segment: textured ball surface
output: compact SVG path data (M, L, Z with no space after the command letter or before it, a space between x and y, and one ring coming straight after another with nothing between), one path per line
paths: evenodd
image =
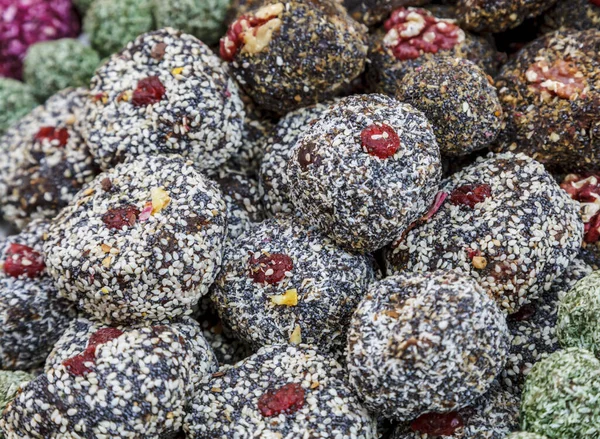
M0 78L0 136L14 123L34 109L38 104L32 92L31 88L19 81L8 78Z
M0 410L4 411L5 407L14 399L20 387L35 378L34 376L24 371L8 371L2 370L0 373Z

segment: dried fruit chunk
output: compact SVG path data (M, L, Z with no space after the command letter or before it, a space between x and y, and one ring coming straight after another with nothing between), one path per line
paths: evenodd
M372 124L362 130L360 136L362 145L370 155L371 155L384 159L391 157L397 152L400 146L400 140L397 134L393 128L386 124Z
M125 205L121 207L110 209L102 216L102 220L109 229L121 230L125 225L130 227L134 225L140 214L140 212L134 205Z
M540 61L533 64L529 67L525 74L527 80L530 84L531 88L547 93L551 96L557 96L563 99L573 99L579 95L586 87L586 82L583 73L579 71L575 65L559 58L552 66L545 61Z
M581 213L584 224L584 239L586 243L594 243L600 241L600 176L594 175L584 176L573 174L568 174L560 187L565 190L570 196L581 204Z
M24 245L11 243L6 253L6 258L4 262L4 270L6 274L12 277L19 277L23 275L34 278L40 275L44 271L45 267L43 256L32 248Z
M476 204L482 202L487 198L491 196L491 187L487 184L476 185L468 184L456 188L450 195L450 202L454 205L464 205L474 209Z
M86 348L83 352L68 359L67 359L62 363L70 374L76 376L82 376L88 373L93 369L85 364L88 363L94 363L97 347L117 338L123 334L123 332L116 328L106 327L108 328L102 328L91 335Z
M288 255L277 253L271 254L263 254L256 258L253 254L250 258L249 263L249 276L255 283L262 283L275 284L283 280L286 276L286 272L290 272L293 268L293 261Z
M411 423L411 430L432 436L452 436L456 430L464 425L464 421L458 412L451 412L447 413L431 413L423 414Z
M282 413L289 414L293 413L302 408L304 401L305 392L299 383L289 383L279 388L268 390L258 399L258 407L262 416L267 417L277 416Z
M49 142L57 144L57 146L64 147L67 143L69 138L69 134L67 128L58 128L50 126L43 126L38 132L35 136L35 139L39 141L47 140Z
M154 104L160 101L165 94L166 90L160 79L156 76L150 76L139 81L136 88L133 93L131 103L135 106L146 106Z

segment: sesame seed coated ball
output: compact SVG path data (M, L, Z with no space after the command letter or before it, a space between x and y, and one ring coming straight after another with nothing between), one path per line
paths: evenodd
M79 308L100 321L111 323L121 323L171 318L190 313L191 309L206 292L216 276L221 260L221 253L226 231L226 205L216 184L197 172L190 162L176 156L139 156L98 176L52 223L44 247L48 268L62 296L78 303Z
M20 387L34 378L34 376L29 373L22 371L10 371L0 370L0 411L4 411L5 407L12 401L17 394Z
M505 120L495 150L524 152L547 166L567 171L592 170L600 165L600 119L598 108L600 93L600 30L575 31L571 30L562 30L543 36L525 47L502 68L496 81L500 100L504 108Z
M433 57L406 75L400 84L396 98L422 111L431 123L442 155L461 156L486 147L495 140L502 122L502 108L495 89L486 75L478 66L467 60L458 58Z
M9 128L0 139L0 152L4 158L0 162L0 199L5 219L21 228L33 219L52 218L71 201L76 193L96 176L99 170L82 136L81 123L84 117L83 109L84 101L87 97L87 91L82 88L64 90L54 95L43 105L36 108Z
M535 364L527 378L521 404L521 429L545 435L550 439L590 439L599 437L600 433L600 371L600 362L591 352L578 348L570 348L554 353L547 358Z
M545 436L536 434L537 433L519 432L515 432L517 433L513 433L506 437L506 439L549 439Z
M253 437L291 439L306 437L317 439L327 438L372 439L377 438L375 421L362 405L348 386L343 367L331 358L320 354L309 346L271 345L260 349L257 353L234 366L222 368L213 378L203 383L185 421L184 428L190 439L216 438L248 438Z
M423 415L409 423L401 424L390 439L448 439L452 438L461 439L506 439L506 435L518 427L519 400L501 388L495 381L490 390L467 407L454 412L442 413L430 413Z
M0 78L0 136L14 123L34 109L38 104L33 95L31 88L19 81L8 78Z
M441 173L439 150L431 126L421 112L390 97L372 94L347 97L339 100L298 140L291 153L286 172L293 196L292 201L305 218L343 247L358 252L370 252L382 247L396 238L427 210L437 191Z
M299 224L291 218L278 217L252 225L250 229L226 247L221 271L211 291L211 298L223 322L234 331L237 337L248 342L255 348L274 343L299 342L310 344L326 352L342 347L345 342L345 332L348 320L375 275L372 257L351 254L339 248L330 240L315 230Z
M363 70L367 52L367 42L366 27L352 20L343 6L334 0L323 0L316 2L309 0L287 0L283 2L265 2L238 18L230 25L226 35L221 39L220 52L222 58L229 63L234 75L241 87L260 108L282 115L290 111L328 99L359 75Z
M600 30L600 3L596 0L558 0L555 5L544 14L544 24L551 29L557 29L562 27L580 30L592 29L594 28Z
M560 302L556 331L562 347L579 347L587 349L600 358L600 271L595 271L575 284L562 298Z
M182 426L185 407L195 394L195 386L206 376L218 370L214 355L202 336L198 324L189 318L176 323L131 327L107 327L82 318L74 321L58 343L48 360L44 373L28 383L4 413L0 425L8 439L19 438L71 439L88 438L171 438Z
M351 384L369 409L386 417L402 421L411 420L425 413L453 411L467 406L486 392L504 365L510 340L505 318L491 297L472 279L456 272L436 271L425 275L409 274L389 277L372 285L353 316L348 333L347 365Z
M91 82L90 98L87 102L86 137L92 152L104 170L122 161L129 155L136 156L140 154L180 154L193 160L199 168L205 171L216 169L234 154L241 145L244 110L235 84L219 60L206 45L192 36L168 28L141 35L97 70Z
M473 62L489 74L495 74L497 59L497 53L489 41L482 37L476 36L464 31L456 24L455 20L435 17L429 10L418 8L400 8L393 11L389 19L385 21L384 26L370 36L369 62L367 72L367 81L373 91L394 96L398 89L398 83L408 73L428 60L441 56L464 58Z
M22 233L0 240L0 368L5 369L32 369L42 365L53 346L75 315L74 308L69 302L57 297L57 290L45 269L45 262L42 253L42 240L48 229L48 224L40 221L33 221Z
M562 190L541 164L523 154L488 154L486 159L480 158L472 165L453 175L442 183L436 204L427 218L386 249L387 269L393 274L405 271L424 272L439 268L459 270L475 278L496 300L505 313L510 314L548 290L555 278L565 271L580 250L583 234L583 226L576 203Z

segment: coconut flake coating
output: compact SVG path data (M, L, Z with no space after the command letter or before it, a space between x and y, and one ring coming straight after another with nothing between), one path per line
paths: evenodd
M449 195L438 211L427 221L423 222L391 245L386 252L387 269L393 274L405 270L421 272L437 269L456 269L472 276L492 295L507 315L514 312L549 289L555 278L565 271L580 250L583 234L583 225L576 205L539 163L523 154L488 154L486 159L480 158L472 165L453 175L442 183L441 191ZM461 193L476 189L489 194L480 198L462 197Z
M347 97L339 100L298 140L291 153L286 172L293 196L292 201L305 218L343 247L357 252L370 252L382 247L396 238L427 209L437 191L441 173L439 149L429 122L419 111L390 97L372 94ZM380 134L369 134L365 145L364 134L374 128L378 131L383 124L387 126L386 136L396 135L399 142L394 154L382 159L369 150L368 142L376 142Z
M450 435L432 435L422 432L413 430L410 423L403 424L398 427L391 439L440 439L444 438L477 439L506 439L508 433L518 427L519 400L501 388L495 381L489 391L474 402L469 406L458 411L459 418L462 422L462 426L458 428Z
M330 240L314 229L299 224L292 218L277 217L251 226L249 230L228 245L225 251L221 271L211 291L211 298L225 324L240 338L256 348L269 344L289 342L299 332L302 342L313 345L326 352L342 346L345 342L345 332L348 320L375 275L371 256L352 255L339 248Z
M436 271L425 275L409 274L389 277L371 286L367 295L360 303L351 321L348 336L348 370L351 383L369 409L386 417L406 422L427 412L444 412L466 407L487 390L504 365L510 341L505 319L496 304L475 281L457 272Z
M600 92L600 30L575 31L563 30L545 35L525 47L502 68L496 80L500 100L505 111L505 120L495 150L500 151L517 151L526 153L547 166L568 171L591 170L600 166L600 116L598 110Z
M600 371L600 362L591 352L578 348L570 348L557 352L534 365L527 379L521 403L521 429L545 435L550 439L588 439L597 438L600 434Z
M91 92L86 107L88 113L86 121L87 140L93 153L102 167L106 169L124 160L128 155L137 156L141 154L179 154L191 158L202 171L215 169L233 155L241 145L244 110L236 86L219 60L206 45L192 36L168 28L141 35L97 70L91 82ZM157 78L165 91L144 100L147 81L155 83L151 91L160 91L160 85L152 78Z
M326 438L376 439L375 421L350 389L342 366L330 357L319 354L309 346L272 345L260 349L257 353L234 366L224 367L210 380L204 381L185 421L184 427L188 437L193 439L224 438L267 438L294 439L299 437ZM261 414L259 399L267 392L289 384L301 386L304 393L301 406L292 412L266 417Z
M64 209L51 225L48 239L44 245L48 268L62 296L78 303L79 308L100 321L111 323L120 323L171 318L190 313L191 309L206 292L213 281L220 265L222 247L226 231L226 207L218 186L195 170L191 163L178 156L140 156L101 174Z
M343 4L347 9L351 17L358 21L370 26L382 21L389 16L390 12L398 7L409 6L420 6L428 3L432 0L344 0Z
M57 290L42 263L35 272L24 272L18 273L9 269L11 261L16 261L24 267L33 266L29 262L35 263L42 259L42 241L48 229L48 224L40 221L34 221L21 233L0 240L0 323L0 365L1 369L19 370L28 370L41 366L54 345L76 314L74 308L68 301L57 298ZM34 262L31 253L20 257L16 246L25 246L37 253Z
M31 88L19 81L8 78L0 78L0 137L9 128L11 124L17 121L35 108L38 104L33 95Z
M308 0L292 0L283 2L268 1L258 6L231 24L228 33L221 40L221 56L230 62L233 74L243 90L251 97L258 107L282 115L290 111L328 99L359 75L363 70L368 48L367 31L365 26L354 21L340 3L330 0L315 2ZM245 21L258 20L250 37L243 37L236 29ZM234 44L232 37L242 39Z
M512 340L510 352L500 380L504 387L513 394L520 396L524 385L525 379L533 365L550 354L560 349L556 328L558 315L559 299L579 280L592 272L592 267L585 263L579 254L571 263L565 272L560 275L553 283L551 289L515 313L508 316L507 321Z
M456 20L436 17L428 10L420 8L398 8L392 14L392 18L388 19L383 26L371 35L368 58L367 80L371 90L393 96L398 91L398 82L402 80L404 76L425 62L441 56L467 59L478 65L488 74L494 75L498 61L497 52L489 41L485 38L468 33L458 27ZM397 57L394 52L395 47L403 41L423 40L423 33L428 19L437 22L434 26L450 29L456 34L453 45L449 48L439 47L433 51L426 51L419 49L417 58ZM394 23L394 14L407 15L406 24L408 31ZM413 30L417 33L417 37L412 37Z
M468 60L457 58L434 57L406 75L400 83L397 98L423 112L431 123L442 155L457 156L467 155L474 151L483 149L495 140L502 122L502 108L491 80L479 67Z
M499 32L516 27L526 19L539 15L554 4L556 0L457 0L457 14L460 18L461 24L467 29L477 32Z
M288 179L285 171L294 146L308 128L316 123L332 102L314 105L296 110L285 115L271 131L269 136L264 139L264 154L260 165L259 178L260 190L263 205L267 215L272 216L280 213L287 215L293 213L295 209L290 199L290 189Z
M82 373L72 366L72 361L89 349L91 337L107 327L80 318L73 322L56 346L46 365L45 372L27 385L5 412L0 424L8 439L17 438L72 439L91 438L170 438L181 428L185 406L193 397L195 387L201 379L217 370L214 354L202 336L198 324L189 318L177 323L130 327L115 327L110 329L117 337L97 345L91 359L84 363L86 370Z
M0 162L0 198L5 219L22 228L32 219L52 218L74 198L75 194L98 174L99 170L82 136L81 124L84 117L83 106L88 92L83 88L64 90L54 95L43 105L38 107L10 127L0 139L0 150L4 158Z
M600 30L600 6L596 0L558 0L555 5L544 14L544 24L551 29L557 29L562 27L580 30L592 29L594 28Z

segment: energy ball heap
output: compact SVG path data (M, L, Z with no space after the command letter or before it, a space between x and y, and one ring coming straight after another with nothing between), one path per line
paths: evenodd
M162 156L154 157L142 155L101 174L64 209L51 225L44 247L48 269L62 295L72 301L91 316L108 323L130 323L146 320L158 321L191 313L191 309L208 290L220 267L222 248L226 230L226 207L217 185L196 171L190 162L176 156Z
M385 22L383 28L372 34L368 58L370 62L367 71L368 82L373 91L395 95L404 76L423 63L439 56L455 57L468 59L478 65L490 75L496 71L496 51L486 39L469 34L460 28L454 20L438 18L426 9L412 8L398 8Z
M151 154L180 154L193 160L198 168L204 171L216 169L234 154L240 146L244 111L237 89L218 59L203 43L192 36L170 29L165 29L142 35L98 69L92 80L90 95L87 104L88 115L86 120L87 140L91 150L104 170L124 160L128 155Z
M188 437L192 439L245 437L259 436L266 438L276 437L290 439L307 436L315 438L336 437L354 439L376 439L375 421L361 404L347 383L346 373L341 365L329 357L318 353L307 345L294 346L274 344L261 349L252 356L234 366L222 368L212 379L202 384L198 391L199 395L186 418L184 428Z
M289 111L322 101L330 97L359 75L363 70L367 52L367 36L365 27L351 19L342 5L333 0L323 0L316 2L309 0L288 0L284 2L266 2L259 7L239 17L230 25L226 35L220 41L220 55L230 66L234 76L244 90L260 108L282 115Z
M224 323L233 330L236 335L256 348L273 343L306 343L325 351L341 351L344 344L347 322L375 276L372 259L368 256L354 255L336 247L334 243L315 230L299 224L293 220L280 217L253 225L248 232L232 242L225 250L222 268L211 293L211 298Z
M0 202L3 206L4 219L23 228L32 218L52 218L73 199L75 195L84 185L92 180L99 171L83 137L82 127L84 102L87 97L87 90L82 88L64 90L51 97L44 105L38 107L14 124L7 131L0 139L0 153L4 156L0 163Z
M292 201L304 217L343 248L362 253L375 251L394 240L427 210L437 191L441 170L438 146L429 122L419 111L390 97L372 94L353 96L341 99L331 106L295 144L285 172L293 194Z
M522 154L505 153L489 156L453 175L442 183L443 200L438 210L390 246L386 252L387 270L393 274L404 271L425 272L437 269L456 269L476 279L496 300L506 314L517 312L520 307L536 298L549 289L555 278L565 271L578 252L583 238L583 226L576 205L539 163Z
M595 29L600 30L600 0L558 0L555 6L548 10L544 15L544 24L552 29L569 28L578 30Z
M544 36L525 47L501 69L496 84L506 117L496 150L501 151L519 151L527 154L551 168L567 171L593 170L600 166L600 120L598 116L598 102L600 98L600 53L598 49L600 42L600 30L575 31L571 30L562 30Z
M38 104L34 96L30 87L18 81L7 78L0 78L0 135L1 137L11 124L17 121L34 109Z
M434 57L404 76L396 96L400 101L411 105L423 112L431 123L442 155L451 156L463 156L486 147L494 141L499 131L502 121L502 108L492 81L479 67L467 60L456 58Z
M468 406L487 391L504 365L509 345L509 335L504 316L492 298L473 279L455 272L436 271L428 274L391 276L372 285L353 316L348 335L347 359L350 382L371 411L399 421L410 421L429 413L448 413Z

